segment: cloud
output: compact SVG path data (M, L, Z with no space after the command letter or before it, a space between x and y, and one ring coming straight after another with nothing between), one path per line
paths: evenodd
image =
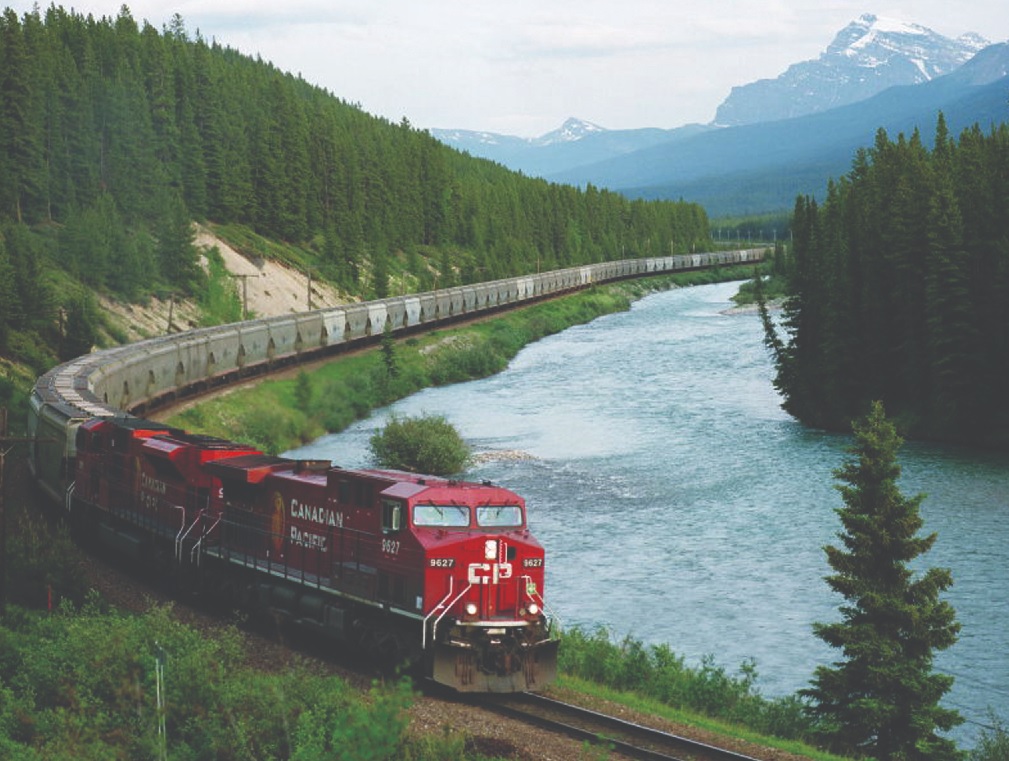
M579 116L612 128L643 126L673 127L688 121L708 121L733 86L781 74L791 63L819 56L840 29L866 11L919 23L951 36L973 29L996 41L1009 37L1009 19L1002 0L983 0L959 6L944 0L883 0L883 6L868 9L862 0L637 0L511 0L503 4L481 0L142 0L126 1L134 18L162 29L178 12L188 32L267 60L377 114L398 121L404 114L419 127L455 127L539 134L557 126L566 116ZM116 17L125 0L73 0L78 13ZM8 0L18 13L30 11L36 0Z
M576 20L557 18L550 18L521 24L509 46L511 56L519 58L591 58L640 53L645 51L671 47L675 42L660 30L618 25L591 20Z

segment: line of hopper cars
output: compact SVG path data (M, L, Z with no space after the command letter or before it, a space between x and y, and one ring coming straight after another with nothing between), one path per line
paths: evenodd
M30 469L43 494L65 511L74 534L106 549L132 557L181 582L327 635L422 665L427 676L461 691L519 691L540 689L553 679L556 669L556 628L544 601L545 552L529 531L524 500L501 487L383 470L345 470L329 463L268 456L242 444L192 434L138 417L169 400L256 373L323 356L370 340L387 329L403 333L617 279L758 261L759 249L619 261L168 335L86 355L50 370L34 386L29 409Z

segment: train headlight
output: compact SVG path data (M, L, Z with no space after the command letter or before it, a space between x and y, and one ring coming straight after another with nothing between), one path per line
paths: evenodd
M485 559L490 560L496 559L498 554L498 545L497 540L491 539L485 540Z
M537 616L539 613L539 606L535 603L530 603L527 607L527 611L529 615L533 616Z
M466 614L470 616L475 616L478 612L478 607L476 603L471 602L466 604L465 609Z

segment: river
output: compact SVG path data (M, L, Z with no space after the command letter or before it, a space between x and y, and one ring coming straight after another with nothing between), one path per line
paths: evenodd
M757 314L727 312L736 283L673 290L639 300L628 312L606 316L527 346L504 372L484 380L423 391L337 434L324 437L288 456L329 458L343 467L369 466L368 440L390 415L445 415L475 449L492 457L469 470L467 478L492 480L522 494L528 502L531 528L547 548L547 600L566 626L607 627L617 636L631 635L648 643L667 643L694 665L707 654L732 673L749 658L757 664L759 690L769 696L788 694L808 685L815 666L838 655L811 634L812 622L837 620L840 601L827 587L824 544L838 543L840 497L832 471L844 462L851 437L805 429L781 410ZM954 735L969 748L981 726L990 724L988 708L1009 719L1009 455L909 442L900 451L904 495L927 494L920 508L927 532L938 531L938 541L916 567L949 566L955 583L947 595L963 627L958 644L936 657L937 668L957 678L944 704L959 709L967 721Z

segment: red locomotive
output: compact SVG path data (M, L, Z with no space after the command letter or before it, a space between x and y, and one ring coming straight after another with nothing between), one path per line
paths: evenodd
M247 609L264 611L339 640L353 642L394 657L421 663L428 677L461 691L519 691L541 689L555 677L557 642L544 608L544 550L528 530L524 501L513 492L495 486L382 470L344 470L325 461L300 461L265 455L247 446L196 435L137 418L94 418L80 425L77 437L76 477L70 500L72 525L102 543L228 596Z

